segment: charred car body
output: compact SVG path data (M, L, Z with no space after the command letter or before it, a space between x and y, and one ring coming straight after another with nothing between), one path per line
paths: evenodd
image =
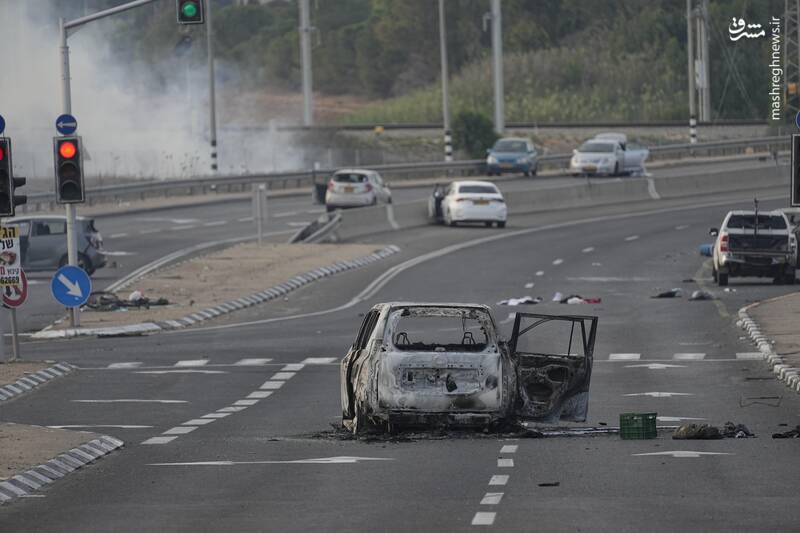
M586 420L597 318L590 316L566 316L517 313L511 338L506 341L500 338L489 307L477 304L393 303L376 304L365 316L355 341L341 365L341 392L344 427L356 432L369 428L386 429L435 425L478 427L498 426L525 420L554 423L560 420L581 421Z

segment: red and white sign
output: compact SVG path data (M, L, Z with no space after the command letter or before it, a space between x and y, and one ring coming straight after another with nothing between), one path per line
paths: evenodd
M28 281L24 271L21 269L19 270L21 283L18 285L9 285L2 287L2 297L4 305L9 308L18 308L26 301L28 293Z

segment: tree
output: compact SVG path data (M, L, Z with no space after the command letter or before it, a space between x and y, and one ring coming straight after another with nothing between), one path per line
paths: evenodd
M486 156L486 149L490 148L499 137L495 132L491 120L485 115L469 111L458 113L453 122L453 138L456 149L463 150L468 153L471 158L478 159Z

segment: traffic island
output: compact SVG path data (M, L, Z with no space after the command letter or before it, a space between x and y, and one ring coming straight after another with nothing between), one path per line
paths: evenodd
M739 312L739 325L746 331L778 378L791 389L800 393L800 328L800 291L791 294L755 303L743 308Z
M86 432L71 431L37 426L8 423L0 423L0 504L5 504L17 498L28 496L46 486L76 470L123 446L123 442L115 438Z
M86 309L81 313L81 328L69 328L65 320L33 335L36 339L81 336L117 336L138 335L165 330L183 328L280 297L320 279L369 265L399 252L396 246L381 247L376 249L375 245L353 244L342 245L318 244L240 244L227 249L170 266L133 283L131 287L137 298L146 298L153 303L161 301L163 305L120 306L117 310L97 311ZM117 297L127 300L129 296L125 294Z
M9 362L0 364L0 402L9 400L32 390L49 381L70 373L75 367L67 363L59 363L55 364L30 362Z

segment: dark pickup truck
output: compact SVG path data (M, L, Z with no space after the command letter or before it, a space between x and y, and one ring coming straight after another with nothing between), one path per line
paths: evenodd
M720 229L712 228L709 233L717 236L713 252L713 276L720 286L727 285L729 276L738 277L772 277L775 283L794 284L796 274L797 240L785 215L780 211L731 211L725 218Z

